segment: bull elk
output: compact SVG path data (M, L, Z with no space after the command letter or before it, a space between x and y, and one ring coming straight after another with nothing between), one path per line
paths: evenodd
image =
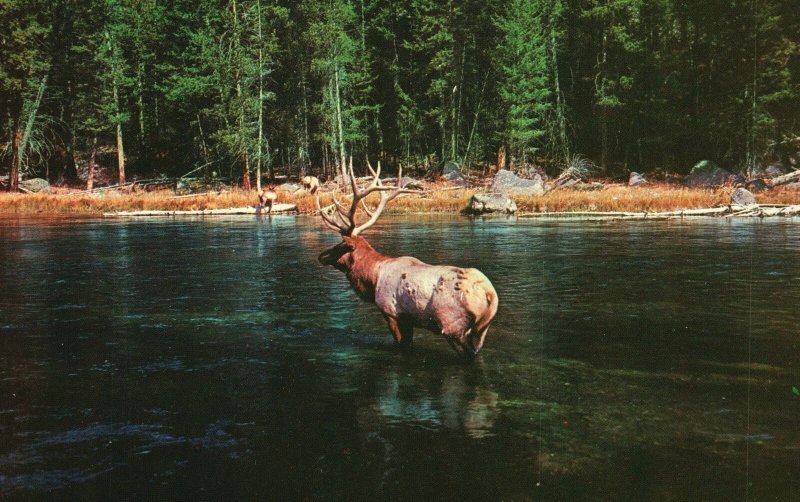
M376 304L383 314L396 343L402 347L412 344L414 328L421 327L442 334L455 351L467 357L475 356L483 347L489 325L498 310L498 297L489 279L477 269L438 265L429 265L411 256L389 257L377 252L360 234L375 223L389 202L401 194L413 192L401 185L402 167L398 173L396 186L385 186L380 182L380 163L374 171L367 161L373 180L364 189L357 186L351 159L349 167L349 179L352 191L349 207L334 198L333 204L323 208L317 194L316 203L325 226L341 235L343 241L319 255L319 261L345 273L352 287L361 299ZM364 201L367 196L377 191L381 199L374 211L370 211ZM360 205L370 217L363 224L357 226L355 215Z

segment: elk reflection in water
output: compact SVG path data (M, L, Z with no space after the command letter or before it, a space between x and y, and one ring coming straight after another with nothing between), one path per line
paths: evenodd
M475 377L456 370L437 378L430 374L421 382L418 376L413 378L393 368L386 371L376 388L374 400L367 410L361 413L361 420L372 422L376 419L383 421L387 425L408 425L431 429L443 429L456 432L462 432L469 437L478 439L491 436L498 413L498 394L486 385L472 383Z

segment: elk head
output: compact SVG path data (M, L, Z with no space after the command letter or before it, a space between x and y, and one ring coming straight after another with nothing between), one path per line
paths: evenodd
M332 266L340 271L345 272L352 267L352 253L355 249L357 244L354 238L343 236L342 242L323 252L319 256L319 261L324 265Z

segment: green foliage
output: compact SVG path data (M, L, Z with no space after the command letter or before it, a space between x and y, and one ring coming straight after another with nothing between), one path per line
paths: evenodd
M84 162L96 137L101 148L114 149L118 124L135 174L183 173L203 165L238 178L245 164L282 167L294 173L307 169L330 176L342 156L381 158L387 163L429 169L447 159L494 162L502 145L519 161L550 159L549 165L576 164L574 151L606 171L663 167L685 173L702 157L734 170L782 158L781 141L800 133L800 23L793 0L691 2L684 0L445 0L173 0L166 2L127 0L0 0L0 170L23 165L35 173L71 157Z
M504 136L509 145L512 155L520 157L523 161L541 147L546 129L545 122L552 105L550 80L546 46L549 39L547 35L544 4L548 0L513 0L509 5L506 15L497 19L496 24L503 36L498 51L503 77L499 92L502 101L507 109L507 121Z

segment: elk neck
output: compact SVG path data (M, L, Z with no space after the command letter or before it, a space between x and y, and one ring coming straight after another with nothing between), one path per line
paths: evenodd
M380 267L385 262L391 259L377 251L364 239L360 237L351 237L351 242L354 248L351 254L350 266L346 272L347 277L353 288L363 300L375 303L375 289L378 279Z

